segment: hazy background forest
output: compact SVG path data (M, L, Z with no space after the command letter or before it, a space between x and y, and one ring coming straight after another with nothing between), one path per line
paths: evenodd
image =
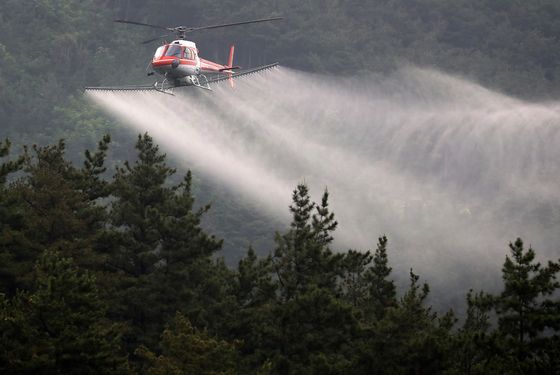
M103 344L92 358L76 354L76 361L107 372L203 371L222 373L402 373L553 373L557 372L558 286L554 278L559 264L543 262L557 259L560 221L558 147L560 56L560 3L552 0L526 1L466 0L268 1L36 0L0 2L0 140L9 139L12 147L1 147L0 172L2 213L0 241L5 322L3 361L22 371L73 365L62 342L82 338L53 334L41 324L43 310L54 326L94 327L84 335ZM206 151L181 152L190 139L175 143L157 127L149 128L152 97L84 96L85 86L152 83L144 72L157 45L138 43L155 35L151 30L112 22L117 18L157 24L194 26L282 15L284 21L192 34L203 58L225 62L230 43L236 44L236 64L247 67L280 61L281 69L240 83L235 94L218 87L211 98L193 93L167 99L165 109L195 119L219 142L220 137L249 144L261 134L243 122L249 118L246 103L265 118L257 126L285 129L302 137L261 155L263 165L278 169L277 181L259 170L249 175L241 168L226 177L235 182L216 179L216 171L231 165L206 166ZM93 312L86 317L68 307L70 320L59 323L49 284L72 279L76 286L69 298ZM527 302L535 313L526 331L516 332L515 281L507 276L525 278L533 293ZM68 232L47 225L39 209L53 186L61 186L59 199L75 210L50 212L56 216L68 216ZM158 212L175 218L170 222L140 215L143 180L158 193ZM361 159L394 163L401 175L360 169ZM409 194L408 211L388 214L388 207L403 211L401 205L367 205L359 199L398 201ZM308 166L317 173L305 175L304 160L290 155L291 149L315 155ZM201 356L184 358L172 348L179 343ZM139 108L134 126L122 109ZM341 183L349 179L362 184L359 193ZM533 245L543 266L534 266L529 244ZM392 192L392 181L409 188ZM312 148L306 140L318 140L323 148ZM424 199L410 196L420 186ZM324 187L330 191L329 201L321 199ZM483 289L494 294L469 292L469 288ZM356 160L337 153L346 148ZM433 288L423 287L415 272ZM369 120L377 124L376 131L368 130ZM184 248L188 257L172 252ZM174 326L160 338L166 324ZM185 235L170 234L186 227ZM38 345L25 349L38 336ZM347 168L337 165L342 156ZM222 368L203 365L218 362Z

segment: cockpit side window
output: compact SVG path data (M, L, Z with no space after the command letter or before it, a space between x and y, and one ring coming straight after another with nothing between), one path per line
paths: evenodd
M154 55L154 59L157 59L163 55L163 52L165 48L165 46L161 46L159 47L158 47Z
M194 58L194 56L192 50L190 48L186 47L184 51L184 58L189 60L193 60Z
M172 56L180 58L181 56L181 47L178 45L170 45L167 50L165 54L165 56Z

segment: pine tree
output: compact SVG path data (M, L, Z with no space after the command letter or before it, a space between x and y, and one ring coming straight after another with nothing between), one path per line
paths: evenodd
M440 317L429 307L424 306L429 293L429 287L427 283L419 285L419 277L410 270L410 286L396 306L388 309L383 319L377 323L370 337L371 341L369 359L365 362L370 366L369 371L381 374L404 373L435 373L449 367L449 353L451 349L451 342L450 331L455 322L454 314L450 312Z
M276 247L273 257L273 264L277 277L279 290L283 299L287 301L293 298L298 294L314 286L330 289L334 293L336 286L336 281L342 256L333 254L328 246L332 241L332 233L337 225L333 215L328 208L328 192L323 195L322 204L318 206L312 202L306 185L300 184L295 189L292 196L293 203L290 207L292 218L289 231L285 235L276 234ZM317 213L312 213L315 208Z
M212 261L211 257L221 246L221 241L205 233L199 225L203 216L209 209L207 205L197 210L194 206L194 198L192 194L192 177L189 171L180 184L170 186L169 181L175 173L174 169L167 166L165 154L160 153L159 148L148 134L139 135L136 145L138 159L133 165L127 162L117 170L112 188L115 199L112 205L111 216L114 229L112 242L116 245L111 262L120 278L115 312L120 318L130 322L129 348L134 348L140 343L154 345L167 320L171 320L177 310L185 313L198 324L203 320L210 321L211 310L217 307L227 285L228 272L221 263Z
M358 324L353 313L352 307L334 296L328 289L312 286L291 300L278 304L273 308L272 319L266 332L270 335L265 340L266 348L275 373L306 374L345 374L352 372L352 364L351 359L353 352L351 343L358 330Z
M249 373L264 365L271 354L267 351L272 337L278 328L273 324L276 305L276 287L272 275L272 261L270 256L260 259L256 255L254 250L250 247L245 257L239 261L238 268L235 274L233 293L235 297L235 305L226 322L226 328L222 331L230 339L236 339L240 341L239 349L242 355L241 372Z
M369 251L364 252L353 250L348 250L344 256L341 266L342 272L342 276L340 282L340 294L348 303L359 311L362 311L368 299L369 291L370 286L366 278L373 257Z
M93 277L86 271L80 271L69 258L64 258L56 251L45 251L35 267L35 280L33 292L20 292L10 300L4 300L2 308L2 336L1 369L8 373L38 373L61 374L66 373L99 374L116 374L129 372L126 357L120 347L120 335L118 327L107 321L105 317L106 308L101 300Z
M139 347L136 351L136 355L140 357L145 363L145 372L149 375L176 375L189 374L212 375L237 374L238 354L236 345L213 337L206 332L195 329L187 318L177 312L172 325L167 327L163 333L160 346L162 350L159 356L143 346Z
M8 293L13 294L17 288L29 289L34 263L45 248L55 249L75 258L78 264L92 270L100 271L104 263L104 257L99 255L94 249L98 243L99 234L105 223L103 208L90 198L84 188L84 182L81 176L82 171L75 168L64 158L66 144L61 140L55 145L42 147L34 146L20 158L25 175L19 178L3 191L6 198L15 209L9 212L10 218L4 225L5 229L4 234L0 240L0 249L6 262L0 266L4 271L0 272L6 275L3 282ZM102 164L103 160L99 160L97 165Z
M490 331L491 325L491 317L490 313L493 305L493 297L481 291L475 294L471 289L467 295L467 306L466 317L463 325L458 331L454 338L455 344L455 356L456 360L453 367L456 368L458 373L467 375L492 373L491 365L496 354L495 337Z
M328 190L325 189L321 201L321 205L315 204L316 213L312 217L312 227L315 240L318 244L326 247L332 243L333 239L332 234L337 227L338 223L334 218L334 213L330 212L329 208L328 197L329 197Z
M245 258L241 259L238 265L236 289L236 296L238 304L242 307L247 307L256 306L269 301L275 297L275 286L273 283L271 275L271 257L260 260L258 259L254 250L250 247Z
M289 231L282 235L276 234L276 246L272 259L272 265L279 297L272 303L263 305L262 309L258 310L260 326L255 327L261 338L258 345L252 344L255 355L259 357L261 366L268 366L273 373L347 373L350 369L349 348L348 344L353 334L357 329L357 323L350 305L338 298L340 288L337 283L342 271L344 256L340 254L334 254L329 247L333 240L332 233L338 225L328 207L328 192L324 192L320 206L311 201L307 186L301 184L293 191L291 210L292 220Z
M378 244L373 259L373 265L366 273L365 277L368 283L369 288L369 292L366 310L373 315L376 320L381 320L385 316L386 312L390 307L394 307L397 303L396 296L396 289L393 280L388 279L393 269L388 266L387 245L388 241L386 236L383 236L378 239Z
M510 355L511 368L518 368L525 373L538 373L550 370L553 365L554 358L549 351L551 342L557 341L560 324L560 301L553 298L560 286L556 276L560 269L560 263L549 261L546 267L535 261L535 252L530 248L526 251L522 240L518 238L514 243L510 243L511 255L507 256L502 269L502 275L504 283L504 289L496 299L496 311L498 315L499 334L504 338L504 351ZM557 366L555 371L560 370Z
M108 181L102 178L102 176L106 171L105 160L107 156L108 146L111 141L110 137L107 133L98 143L97 151L92 154L89 150L85 151L84 167L79 171L79 179L80 187L82 191L90 201L94 201L98 199L107 197L110 193L110 187Z

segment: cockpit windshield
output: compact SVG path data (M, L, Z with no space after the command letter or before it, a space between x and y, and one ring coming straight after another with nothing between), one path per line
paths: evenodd
M165 54L165 56L172 56L180 58L181 56L181 47L178 45L170 45L167 50Z

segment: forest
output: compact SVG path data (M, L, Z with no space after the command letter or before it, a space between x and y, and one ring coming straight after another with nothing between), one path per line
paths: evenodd
M501 292L495 295L481 291L466 291L467 311L460 323L453 311L437 313L426 301L431 289L410 269L408 289L397 294L391 268L389 238L381 236L375 250L343 250L331 248L337 224L326 190L320 202L312 202L306 184L295 186L289 208L293 218L287 231L276 233L274 247L268 256L258 258L251 247L235 269L226 267L223 258L215 256L222 242L202 229L199 222L211 207L194 201L190 171L177 185L169 182L175 171L149 135L140 135L136 143L137 161L122 163L111 180L102 178L110 137L103 137L95 151L86 151L82 168L75 167L65 159L65 142L31 149L0 166L0 287L0 324L1 338L0 369L7 373L23 373L270 374L504 374L555 374L559 368L559 339L558 262L539 263L535 252L519 238L510 243L501 272L503 283ZM7 157L11 145L6 141L0 150Z
M504 94L529 101L555 99L560 93L560 2L555 0L521 1L472 0L274 1L221 2L170 0L3 0L0 4L0 372L10 374L548 374L560 373L560 259L545 260L528 238L512 238L503 244L503 263L493 271L500 282L498 290L463 290L465 304L443 311L431 303L430 275L393 273L391 238L380 233L372 249L346 249L335 245L338 224L327 189L316 203L304 182L293 187L289 225L280 225L229 199L208 203L223 190L194 174L165 154L149 133L131 134L82 97L84 86L150 83L144 72L155 46L138 44L154 34L111 22L119 18L169 25L195 25L281 15L284 22L194 36L204 55L224 62L229 42L236 42L241 66L250 66L272 61L303 71L344 76L382 76L407 65L429 67L466 77ZM267 250L242 246L260 236L273 238ZM400 288L396 280L409 280ZM220 217L207 220L217 210Z

